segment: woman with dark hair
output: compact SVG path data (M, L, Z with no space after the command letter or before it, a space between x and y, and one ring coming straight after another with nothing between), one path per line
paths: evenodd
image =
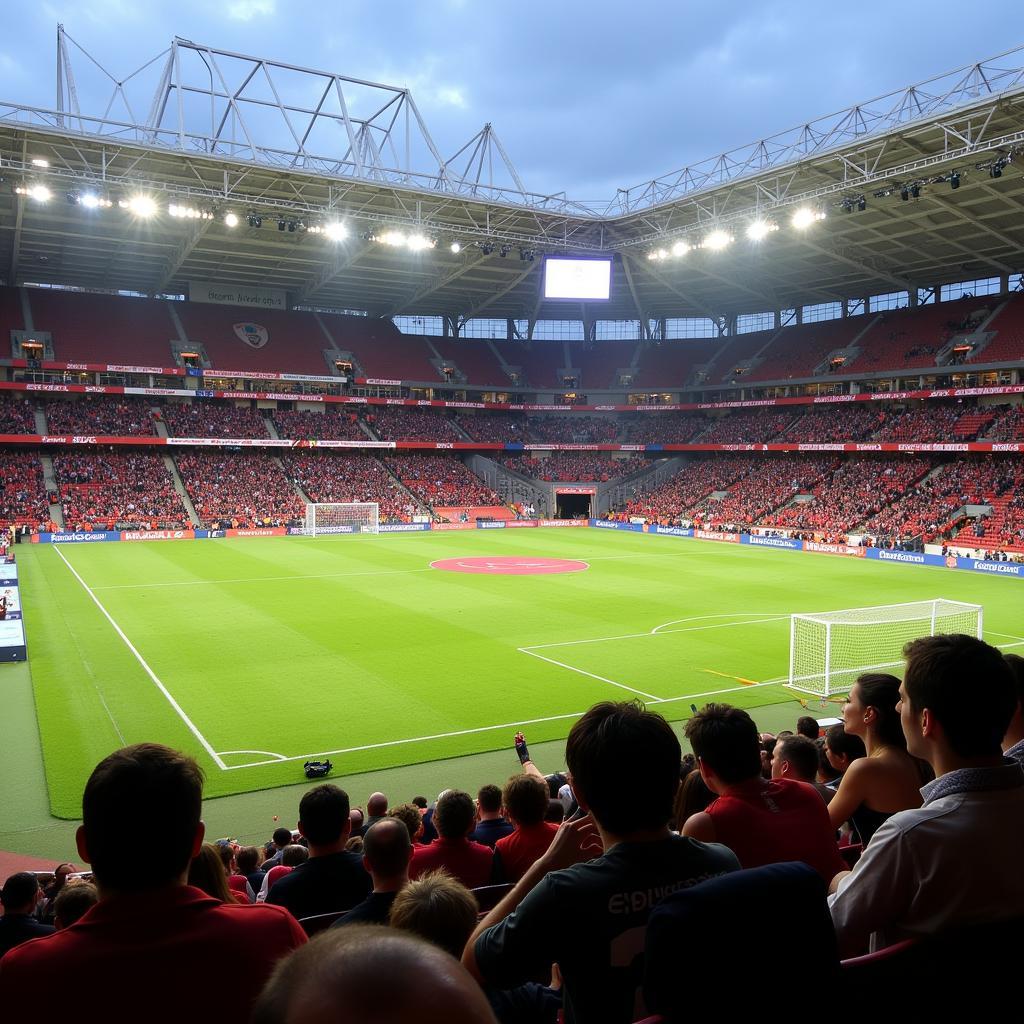
M867 755L852 761L842 778L835 797L828 806L831 822L836 829L848 820L865 847L882 822L898 811L920 807L922 802L920 787L932 777L926 766L908 753L897 707L900 682L895 676L882 673L865 673L857 678L844 705L843 722L845 733L862 738Z
M73 863L61 863L55 870L53 880L43 888L43 899L40 903L37 913L37 918L45 924L54 924L54 904L57 897L65 886L69 877L77 871Z

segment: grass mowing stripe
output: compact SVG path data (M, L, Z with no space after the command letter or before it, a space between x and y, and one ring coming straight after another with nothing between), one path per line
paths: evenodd
M143 669L216 764L223 769L226 765L194 724L107 610L64 555L59 545L55 547L56 552L137 660Z

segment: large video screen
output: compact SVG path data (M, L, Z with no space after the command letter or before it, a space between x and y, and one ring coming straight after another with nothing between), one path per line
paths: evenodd
M592 300L608 300L610 295L611 273L611 259L581 259L549 257L545 259L544 280L544 299L587 301Z

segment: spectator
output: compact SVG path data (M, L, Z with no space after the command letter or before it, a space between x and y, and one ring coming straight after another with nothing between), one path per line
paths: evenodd
M259 866L260 855L258 849L252 845L241 849L236 856L236 865L239 872L246 880L252 892L257 894L261 890L265 873Z
M531 774L522 774L510 777L502 792L502 803L515 831L495 843L495 880L517 882L534 862L546 852L558 830L558 826L545 820L550 798L548 789L544 782ZM561 801L556 801L561 812Z
M362 834L365 834L373 824L387 816L388 810L388 801L386 795L379 792L375 792L368 798L366 812L368 817L361 829ZM356 831L353 827L353 835Z
M824 745L824 751L827 762L835 774L832 780L824 783L834 790L837 788L843 776L853 762L866 754L864 744L860 737L846 732L843 724L836 724L827 729Z
M706 785L719 797L702 812L691 817L684 825L683 834L707 842L722 842L734 852L744 868L797 860L810 865L828 882L842 867L824 802L807 784L780 778L767 780L762 777L759 739L756 726L746 711L721 704L710 704L690 718L685 729Z
M1005 654L1005 659L1013 674L1016 688L1017 705L1003 740L1002 746L1006 757L1014 758L1024 766L1024 658L1013 654Z
M816 781L819 763L819 750L815 742L803 735L797 734L778 739L775 744L771 766L771 778L776 779L790 779L810 785L817 791L827 805L835 795L835 791Z
M428 872L404 888L397 896L392 906L389 919L392 927L418 935L454 956L460 956L476 924L478 911L476 900L467 888L442 870Z
M8 878L0 891L0 901L3 905L4 913L0 920L0 958L8 951L31 939L49 935L56 931L52 925L39 922L34 915L42 897L36 875L30 872L18 872Z
M228 888L237 898L237 902L246 903L251 903L255 901L255 894L258 890L252 889L245 875L238 873L237 854L240 849L235 841L222 839L217 841L216 850L221 860Z
M351 835L357 835L361 834L365 821L363 809L356 807L352 807L349 812L349 816L351 824Z
M269 891L279 879L291 873L295 867L305 863L309 858L309 849L297 843L291 843L281 851L281 863L270 868L265 874L261 888L256 898L256 902L265 902Z
M830 820L837 830L847 819L865 847L877 829L893 812L921 806L920 788L928 779L927 768L909 755L897 707L899 699L899 679L885 673L865 673L858 677L843 708L844 728L847 734L859 736L864 740L867 756L857 760L846 771L829 806Z
M308 842L309 859L276 882L267 897L267 903L286 907L298 919L318 914L351 909L362 901L371 890L371 880L363 866L361 856L344 848L352 830L348 795L337 786L327 783L309 789L300 801L298 829Z
M407 803L390 809L387 814L402 821L407 827L412 842L417 843L423 833L423 823L420 810L415 804Z
M372 879L373 890L362 902L340 917L333 926L357 924L385 924L395 898L409 883L409 864L413 855L413 844L405 823L395 818L382 818L372 824L365 834L362 857L364 867Z
M189 865L188 876L188 884L200 890L223 903L248 903L247 898L238 898L239 894L232 892L228 885L228 878L224 868L218 848L211 843L204 843Z
M443 868L469 888L477 888L488 884L491 879L493 863L493 851L488 847L472 841L468 838L473 829L475 818L475 809L472 799L467 793L456 790L448 790L439 797L434 811L433 822L440 837L426 846L418 846L415 850L409 872L412 879L417 879L427 872Z
M67 882L68 878L76 874L76 868L74 864L66 862L58 865L54 872L53 880L43 888L41 904L37 912L38 918L44 923L50 924L54 923L53 903Z
M817 740L821 731L818 721L811 716L802 716L798 719L796 730L797 734L808 738L813 741Z
M497 1024L484 995L461 965L441 949L409 933L371 926L351 926L326 932L279 966L261 994L252 1017L253 1024L290 1024L299 1020L306 1024L406 1024L413 1019L419 1024Z
M511 834L514 827L502 814L502 790L491 783L480 788L477 799L477 824L470 838L474 841L493 848L497 841Z
M572 728L566 746L566 758L582 816L564 823L547 851L479 925L464 950L463 961L474 975L492 987L509 988L544 973L557 961L564 980L565 1021L599 1020L611 1024L633 1021L642 978L644 933L650 910L661 895L738 867L736 857L722 847L709 847L669 833L668 824L679 779L680 749L678 739L665 720L635 704L601 703L590 709ZM593 860L598 841L604 852ZM638 792L635 780L644 780Z
M266 871L282 862L282 851L293 842L292 830L281 827L274 830L272 837L272 842L275 852L264 861L261 866L262 870Z
M61 889L54 901L54 917L55 927L59 930L69 927L76 922L98 902L98 893L95 885L77 878L72 880Z
M704 810L717 797L707 786L698 768L694 766L682 780L676 795L673 812L673 820L676 832L681 833L685 822L692 816Z
M155 744L141 744L119 750L105 758L92 773L83 796L83 823L76 834L80 855L92 868L101 900L77 925L8 952L0 964L0 984L11 1019L39 1017L41 993L46 993L45 1014L55 1020L102 1016L114 1020L132 1019L143 1007L149 1022L179 1022L195 1014L197 993L202 993L203 1015L212 1020L246 1015L276 960L306 941L304 933L287 914L276 908L223 904L185 884L189 863L202 844L205 829L200 819L203 775L197 764L188 756ZM140 856L138 846L125 831L126 820L147 842L146 856ZM189 984L167 985L169 970Z
M940 635L913 640L905 649L906 669L900 689L900 714L910 754L929 761L937 777L923 788L924 806L895 813L880 827L852 872L842 872L834 881L830 905L842 956L854 956L907 938L931 936L959 926L1015 917L1024 903L1024 770L1018 762L1003 758L1000 744L1015 709L1014 676L999 650L967 635Z

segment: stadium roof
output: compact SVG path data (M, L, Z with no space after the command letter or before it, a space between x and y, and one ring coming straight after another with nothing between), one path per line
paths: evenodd
M112 94L101 115L81 111L74 59L81 50L59 29L56 111L0 102L0 275L9 280L153 293L186 292L190 280L286 288L294 302L387 315L407 313L473 317L622 319L733 315L1024 271L1024 47L784 132L592 203L528 192L490 124L450 158L440 155L409 91L215 49L181 39L126 79L108 74ZM616 261L610 302L581 305L541 301L542 254L611 254ZM389 231L423 234L437 245L417 252L377 241ZM139 192L156 199L159 214L144 220L117 206ZM798 231L789 222L800 207L827 216ZM312 229L343 222L349 235L339 243ZM777 227L756 244L745 236L753 220ZM53 193L46 203L15 191L38 185ZM111 208L81 206L87 192L114 203ZM714 230L726 245L720 252L703 243ZM200 216L168 217L171 203ZM236 228L224 224L227 212L241 218Z

